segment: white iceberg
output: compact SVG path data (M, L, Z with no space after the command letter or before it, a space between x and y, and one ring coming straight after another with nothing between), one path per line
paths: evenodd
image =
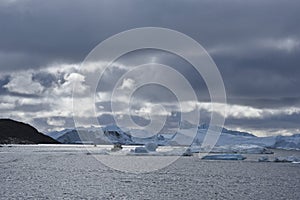
M269 157L265 156L263 157L261 157L257 160L260 162L284 162L293 163L297 163L299 162L300 164L300 158L298 157L293 156L281 157L275 157L275 158L270 160Z
M273 144L273 148L286 149L293 149L300 150L300 134L294 134L296 135L288 136L278 136L276 137L276 141L274 145Z
M232 145L216 146L212 149L211 149L210 153L231 153L248 154L272 154L273 152L265 147L257 145L249 144L242 144L240 145ZM198 147L196 146L192 146L192 151L193 153L204 152L208 152L209 149L205 148Z
M257 160L260 162L269 162L270 161L268 157L266 156L262 156L264 157L261 157Z
M286 157L275 157L274 162L300 162L300 158L298 157L292 156L288 156Z
M147 149L147 147L149 148L150 146L153 147L152 144L150 145L151 144L143 146L136 147L127 152L126 155L137 156L141 156L139 155L146 156L191 156L194 154L190 151L192 150L188 147L169 147L159 148L154 151L150 151L153 150L155 149L153 149Z
M243 160L247 158L245 157L240 154L216 154L214 155L207 155L202 158L204 160Z
M148 143L144 146L142 146L136 147L130 151L130 156L133 153L140 154L155 153L158 146L156 143Z

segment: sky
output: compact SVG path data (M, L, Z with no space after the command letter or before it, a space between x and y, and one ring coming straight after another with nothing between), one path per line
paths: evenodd
M225 127L237 130L247 131L260 136L300 133L300 94L299 90L300 80L300 40L299 11L300 1L262 0L243 1L239 0L220 0L182 1L170 0L160 1L132 0L116 1L106 0L73 1L57 0L40 2L36 0L1 0L0 8L0 118L10 118L30 123L44 133L74 126L73 116L72 90L75 83L84 89L86 81L81 68L81 64L87 55L102 41L117 33L138 27L162 27L182 32L195 40L205 48L217 66L223 79L227 97L227 110ZM144 74L132 74L133 79L128 78L118 82L119 78L133 66L149 62L156 62L171 66L186 77L197 94L198 102L197 107L189 107L188 100L183 104L182 112L201 111L202 123L210 120L210 97L204 81L187 61L169 52L151 49L147 49L128 53L117 59L106 73L98 87L97 116L101 124L108 124L113 122L109 96L117 83L121 89L131 88L135 84L134 77L145 78L151 75L159 79L174 80L171 75L162 74L159 70L153 69ZM166 115L177 107L173 105L177 97L165 88L154 85L148 85L135 92L133 107L133 119L142 124L147 122L148 114ZM118 117L129 115L121 98L116 100ZM179 83L176 88L184 90ZM166 106L165 110L156 105ZM99 67L106 63L98 63ZM85 118L90 118L86 113Z

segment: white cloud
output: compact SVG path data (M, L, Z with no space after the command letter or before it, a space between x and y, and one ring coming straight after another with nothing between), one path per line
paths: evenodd
M61 126L65 125L65 120L61 119L48 118L47 120L47 124L51 126Z
M0 103L0 110L3 109L11 109L15 108L15 105L13 103L1 102Z
M0 104L1 117L9 117L29 123L35 118L45 118L48 125L53 126L64 126L64 120L57 119L57 117L68 118L73 117L73 102L72 95L74 83L77 85L77 90L83 94L88 88L86 84L86 78L85 73L98 75L94 70L99 69L95 66L85 71L80 69L80 64L59 64L56 66L52 66L35 71L31 70L11 73L11 80L4 87L11 91L26 94L40 94L39 98L8 96L2 96ZM122 116L128 114L129 105L134 109L131 114L147 118L152 115L159 116L169 115L172 109L177 109L178 105L172 102L161 103L158 107L156 103L139 101L134 101L129 104L128 91L133 89L135 84L139 82L139 78L144 79L148 74L146 73L139 76L132 76L138 79L126 78L119 82L118 89L124 90L117 93L113 100L115 111L114 115ZM216 103L214 112L224 115L221 111L225 108L227 111L226 116L237 119L262 119L279 115L290 115L300 113L300 108L296 107L292 107L273 109L262 109L249 106L235 105L225 105ZM75 98L77 103L76 114L79 117L84 117L88 118L94 115L94 100L85 95L82 95ZM212 113L212 103L208 102L193 102L187 100L181 103L181 111L187 113L199 110L203 110ZM32 81L33 73L46 72L56 77L55 82L45 89L39 82ZM96 102L111 102L111 90L104 92L100 92L96 94ZM35 106L33 105L48 104L47 109L35 110L32 111L28 110L25 111L13 109L17 106ZM111 114L104 106L100 105L97 115L105 114ZM164 75L152 69L153 76L159 79ZM187 92L179 84L180 91ZM262 134L259 131L253 133ZM172 79L174 77L163 77Z
M80 71L84 73L95 73L104 71L106 69L117 68L121 69L125 69L125 70L129 68L129 67L117 62L110 63L108 62L99 61L95 62L91 62L85 61L87 62L83 62L80 66Z
M208 51L211 55L224 55L229 54L233 55L246 54L252 51L255 51L265 49L278 50L286 52L291 52L295 50L300 47L300 40L297 38L288 37L286 38L281 38L277 39L271 38L266 38L255 40L250 40L238 43L224 44L220 44L209 48Z
M43 90L44 89L42 85L40 83L32 81L32 73L28 72L22 72L20 73L15 73L11 75L11 79L10 82L3 86L3 87L8 89L10 92L14 92L24 94L40 94Z
M69 74L65 74L65 77L64 75L65 82L61 84L59 83L56 84L52 90L53 94L57 96L63 95L66 96L72 96L73 91L73 87L76 87L75 92L76 90L76 94L82 94L87 91L87 86L84 84L85 78L84 76L78 73L73 72ZM51 88L50 91L51 93Z
M283 38L279 39L268 39L261 42L263 46L270 48L272 48L288 52L290 52L300 47L300 41L298 39L294 38Z
M203 103L199 102L198 104L198 108L209 112L213 112L212 107L212 106L216 107L214 112L220 113L218 114L225 115L221 112L224 107L225 107L226 113L226 117L232 117L237 119L248 118L255 118L262 119L266 117L281 115L286 115L299 114L300 112L300 108L298 107L284 107L276 109L263 109L240 105L235 105L225 104L227 105L217 103L213 104L212 103L204 102Z
M149 103L150 102L143 104L143 106L139 109L135 110L134 113L140 116L145 116L146 119L148 115L157 115L166 116L170 114L162 104L157 104Z
M129 89L129 90L133 89L135 82L133 79L128 78L126 79L127 78L123 79L122 86L121 84L120 89Z

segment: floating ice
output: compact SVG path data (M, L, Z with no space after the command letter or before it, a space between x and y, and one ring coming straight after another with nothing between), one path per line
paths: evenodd
M203 157L202 159L205 160L243 160L247 158L245 157L240 154L216 154L214 155L208 155Z
M275 157L274 162L300 162L300 158L293 156L290 156L286 157Z
M261 157L257 160L260 162L269 162L269 158L266 156L262 156L264 157Z
M154 151L150 151L146 146L150 147L148 146L155 147L151 145L153 144L149 145L136 147L127 152L126 155L137 156L143 155L144 156L192 156L193 154L191 151L191 149L186 147L170 147L158 148Z
M273 148L288 149L293 149L300 150L300 134L294 134L296 135L288 136L278 136L276 137L276 141L273 147Z
M274 153L270 150L262 146L255 145L249 144L244 144L240 145L231 145L217 146L213 148L210 152L213 153L231 153L248 154L270 154ZM192 152L196 153L201 152L208 152L208 149L204 148L197 147L193 146L192 148Z
M144 147L137 147L134 149L134 153L148 153L147 149Z
M281 157L275 157L274 159L270 160L269 157L265 156L263 157L261 157L257 160L260 162L282 162L297 163L299 162L300 164L300 158L298 157L293 156Z

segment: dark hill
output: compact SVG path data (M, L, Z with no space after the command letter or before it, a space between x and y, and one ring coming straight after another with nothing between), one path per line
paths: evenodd
M0 143L3 144L51 144L60 143L50 137L43 134L39 132L33 127L27 124L9 119L0 119Z

